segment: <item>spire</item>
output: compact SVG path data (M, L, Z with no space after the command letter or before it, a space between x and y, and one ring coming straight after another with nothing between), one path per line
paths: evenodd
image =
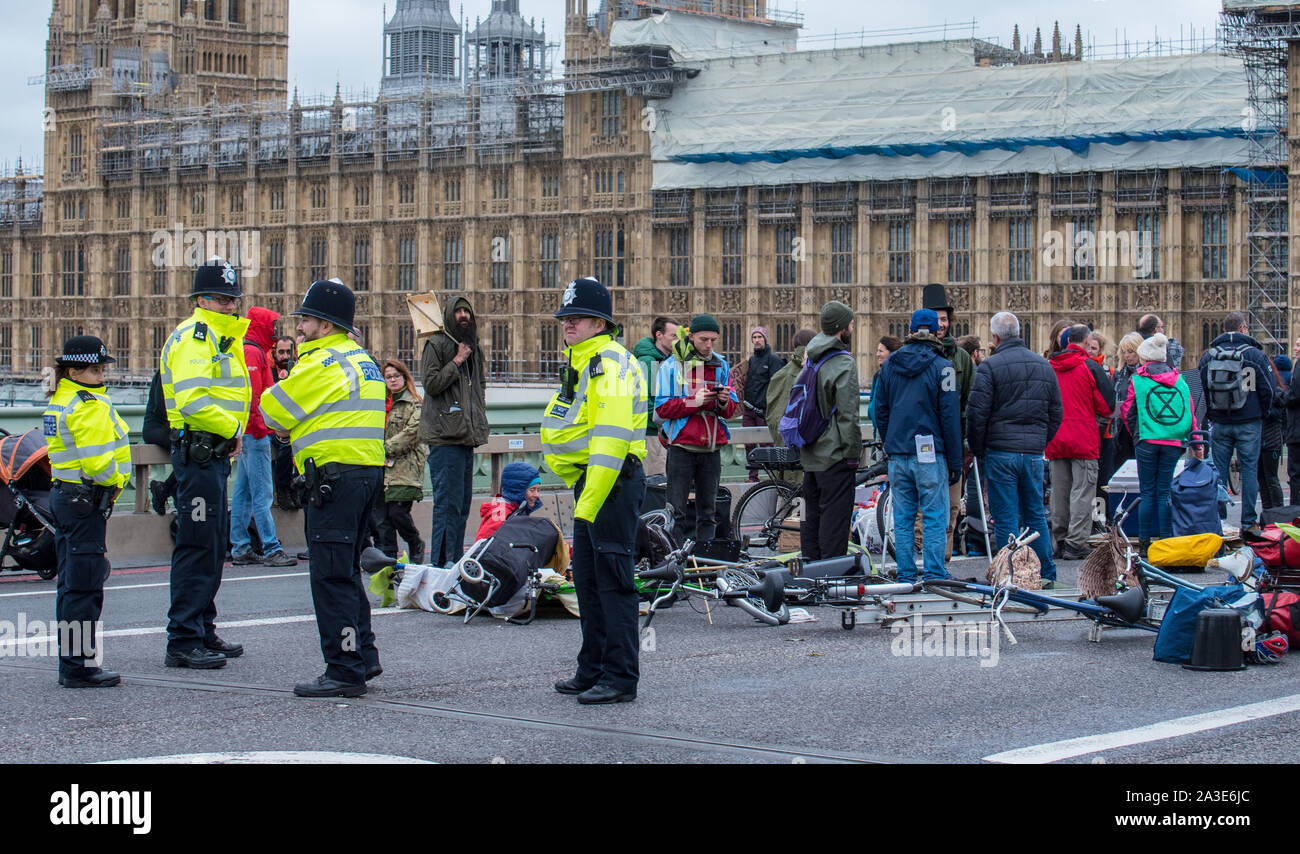
M1082 61L1083 45L1081 30L1081 25L1076 24L1074 55L1076 61Z
M1033 55L1037 57L1043 57L1042 46L1041 28L1036 28L1033 46Z
M1018 25L1017 23L1013 28L1012 45L1012 50L1018 52L1021 50L1021 40Z

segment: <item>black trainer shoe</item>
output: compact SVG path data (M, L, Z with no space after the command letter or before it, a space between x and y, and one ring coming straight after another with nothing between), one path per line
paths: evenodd
M205 640L204 645L206 649L221 654L227 658L232 658L241 656L244 651L244 647L240 644L223 641L219 636L213 635Z
M264 561L264 557L255 551L249 551L234 555L230 559L233 566L261 565Z
M353 698L363 696L368 691L365 683L357 684L334 680L323 675L314 680L297 683L294 688L295 695L302 697L349 697Z
M120 682L120 675L116 672L97 669L77 676L68 676L60 675L58 680L60 685L67 688L100 688L117 686Z
M367 668L365 675L366 681L369 681L383 674L383 669L381 665L377 664Z
M191 649L173 652L169 651L165 654L164 664L168 667L200 669L217 669L225 666L227 662L226 655L209 649L196 647Z
M273 567L288 567L297 565L297 560L285 553L281 548L274 552L263 557L260 563L266 566Z

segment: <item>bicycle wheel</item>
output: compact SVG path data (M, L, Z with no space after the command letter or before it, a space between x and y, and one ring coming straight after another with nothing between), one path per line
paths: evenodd
M924 590L954 601L991 609L991 597L978 591L971 591L969 583L948 579L923 581ZM1029 614L1043 613L1041 608L1008 600L1003 606L1004 611Z
M881 487L882 491L877 497L876 511L878 528L884 544L885 553L889 556L896 559L896 552L894 547L892 497L888 482L884 482Z
M766 481L749 488L741 497L733 514L732 524L733 538L739 540L751 558L764 558L780 553L779 541L783 526L795 510L795 499L801 492L785 482Z
M783 602L778 610L770 612L762 599L754 596L749 596L745 598L726 600L728 605L738 607L761 621L771 625L783 625L789 622L790 616L788 605ZM763 583L756 573L741 567L723 567L719 570L716 582L718 589L724 594L733 590L742 590Z

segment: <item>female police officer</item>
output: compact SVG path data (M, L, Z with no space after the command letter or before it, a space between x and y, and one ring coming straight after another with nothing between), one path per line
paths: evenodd
M58 569L56 612L60 648L59 683L67 688L110 687L119 684L119 674L95 666L100 658L97 631L103 605L103 586L111 568L105 556L106 523L115 498L130 478L130 455L127 425L113 408L103 383L104 365L113 362L100 339L92 336L75 336L66 342L56 365L57 384L44 414L43 425L53 477L50 505L55 520Z

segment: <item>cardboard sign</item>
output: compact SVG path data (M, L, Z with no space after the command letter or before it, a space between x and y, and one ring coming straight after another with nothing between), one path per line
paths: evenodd
M443 329L443 312L434 293L407 296L408 308L417 339L430 336Z

